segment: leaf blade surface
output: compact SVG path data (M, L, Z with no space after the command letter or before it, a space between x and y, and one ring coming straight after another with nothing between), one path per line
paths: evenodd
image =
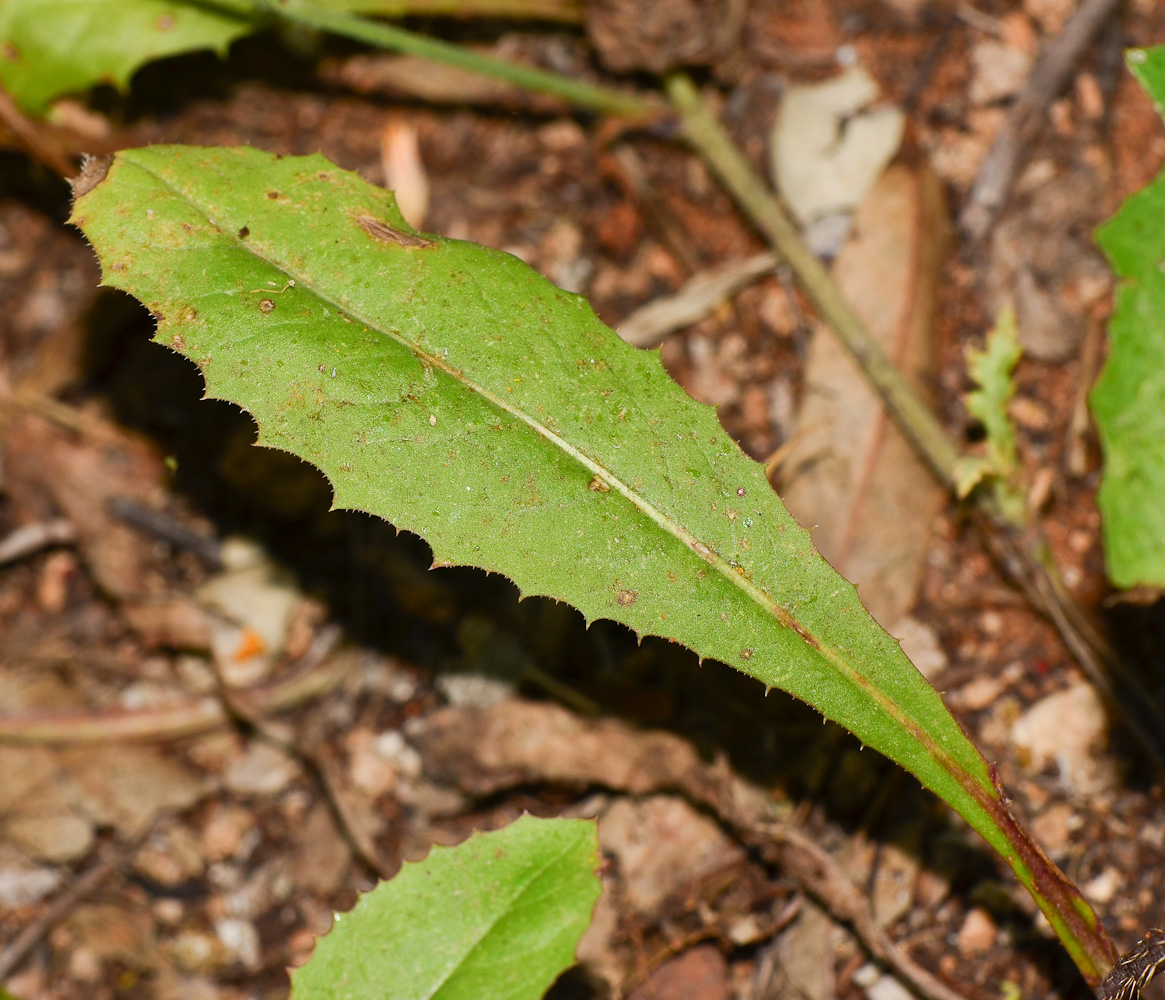
M395 877L361 896L354 910L337 917L332 931L318 942L310 961L292 973L292 1000L538 1000L559 974L575 962L574 951L587 928L602 887L595 873L600 861L594 822L579 820L548 820L525 816L499 831L474 835L456 848L435 847L425 860L406 864Z
M1165 173L1126 200L1116 215L1096 231L1096 238L1121 282L1117 289L1114 313L1109 323L1110 354L1089 398L1105 458L1097 502L1101 511L1105 556L1110 578L1118 587L1165 586L1165 453L1165 287L1161 264L1165 257ZM1165 114L1165 47L1128 52L1129 66L1160 112Z
M762 466L746 457L721 429L713 409L691 400L664 372L657 355L622 343L577 296L561 291L508 254L410 231L389 195L319 157L279 159L255 150L155 147L119 153L107 176L78 198L73 215L102 258L104 281L137 295L158 318L158 338L198 363L211 396L233 400L256 416L261 444L290 450L320 467L333 484L336 506L373 512L427 539L439 564L474 565L510 576L524 592L569 601L591 621L602 616L681 643L804 700L913 773L963 815L1010 863L1069 941L1087 937L1096 917L1011 818L988 767L931 687L861 605L854 587L831 569L770 489Z
M231 42L255 29L258 23L253 9L245 0L221 0L200 4L170 0L5 0L0 5L0 82L26 111L42 115L52 100L65 94L81 92L99 83L110 83L124 91L134 71L154 59L208 48L223 56Z

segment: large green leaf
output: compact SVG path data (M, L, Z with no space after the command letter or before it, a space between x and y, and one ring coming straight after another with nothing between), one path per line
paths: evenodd
M1097 239L1121 281L1117 290L1115 311L1109 326L1110 354L1090 398L1104 454L1104 471L1098 499L1103 521L1103 538L1109 577L1121 588L1141 584L1165 587L1165 331L1165 173L1128 199L1117 214L1097 231ZM1130 50L1128 64L1160 112L1165 112L1165 49Z
M156 314L159 340L193 359L204 373L208 395L243 404L259 422L259 443L293 452L320 466L334 486L334 506L373 512L429 540L437 565L474 565L510 576L524 592L569 601L587 617L620 620L638 633L664 636L800 697L912 772L963 815L1012 865L1086 970L1104 965L1103 936L1089 907L1011 818L989 767L918 671L860 604L854 587L828 566L774 494L760 465L745 456L721 428L712 408L694 402L665 374L657 354L627 346L576 296L558 289L510 255L467 243L417 234L405 224L391 195L317 157L279 158L256 150L156 147L119 153L105 177L93 170L80 183L73 218L98 250L106 283L131 291Z
M574 952L588 925L602 886L595 873L600 861L594 822L584 820L540 819L525 816L498 832L475 835L455 848L436 847L424 861L405 865L395 877L363 895L351 912L337 916L333 930L318 942L309 963L292 973L292 1000L538 1000L561 972L575 963Z
M224 53L231 42L256 28L256 13L248 0L207 0L201 3L178 0L0 0L0 82L25 110L39 115L55 97L86 90L97 83L109 83L124 90L134 72L147 61L204 48Z

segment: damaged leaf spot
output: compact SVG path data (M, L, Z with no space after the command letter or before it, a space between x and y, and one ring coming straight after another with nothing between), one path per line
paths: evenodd
M243 225L238 231L238 236L240 239L244 239L250 235L250 231L249 227Z
M741 658L744 660L750 660L754 655L754 651L750 648L746 648L741 651Z
M192 307L186 307L180 314L181 319L189 322L195 320L198 316L197 310Z
M0 57L10 62L14 62L20 60L20 51L11 41L5 40L0 45Z
M736 490L736 494L738 497L742 497L746 496L746 489L742 487Z
M274 190L270 190L266 192L266 197L270 200L278 200L281 196L279 192Z
M628 607L635 604L638 598L637 591L623 589L619 591L616 598L617 602L620 606Z
M610 486L596 473L592 478L588 484L588 490L595 492L599 492L606 493L610 491Z
M271 313L275 308L275 303L270 299L262 299L259 305L259 310L265 314Z
M383 221L370 216L359 216L355 221L369 236L381 242L392 243L408 248L430 248L436 245L432 242L424 239L398 230Z
M168 32L174 29L177 23L177 19L173 13L165 13L158 17L155 22L156 29L160 32Z
M113 156L101 157L94 157L86 155L83 160L82 170L79 176L70 180L74 199L78 199L88 193L100 183L106 176L113 160Z

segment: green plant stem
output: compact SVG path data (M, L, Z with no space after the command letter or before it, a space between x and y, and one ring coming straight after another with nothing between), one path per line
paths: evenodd
M678 73L667 80L667 92L683 122L685 139L698 153L795 274L824 320L832 327L859 364L893 416L918 449L936 476L949 488L954 488L954 470L959 454L936 418L869 334L864 324L845 300L830 274L801 238L794 223L701 98L688 76Z
M578 107L604 114L648 120L658 117L667 110L659 103L615 90L579 81L557 73L519 65L481 54L392 25L320 6L307 0L252 0L256 8L273 13L289 21L328 32L388 50L429 59L506 82L530 91L554 95Z

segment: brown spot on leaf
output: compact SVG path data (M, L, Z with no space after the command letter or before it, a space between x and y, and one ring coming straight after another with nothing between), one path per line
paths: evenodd
M14 62L20 60L20 50L9 40L4 40L0 45L0 56L8 61Z
M186 307L180 314L181 319L188 322L195 320L198 316L197 310L192 307Z
M798 635L811 646L816 649L820 649L820 644L817 639L808 632L799 622L793 621L790 625Z
M273 300L264 298L259 305L260 311L266 314L271 313L276 307Z
M755 655L753 650L750 648L746 648L741 651L741 658L745 660L750 660Z
M610 491L610 486L596 473L588 484L588 490L596 492L606 493Z
M736 490L736 495L739 497L744 497L746 494L746 489L742 487Z
M126 266L125 262L121 261L117 261L111 264L111 270L118 272L126 270Z
M175 334L170 341L170 346L176 351L182 352L186 346L184 339L180 334Z
M243 225L238 231L238 236L240 239L244 239L250 235L250 231L249 227Z
M281 196L279 192L274 190L270 190L266 192L266 197L270 200L278 200Z
M616 598L618 604L622 606L627 607L635 604L638 598L638 592L624 589L619 591Z
M95 157L87 155L83 157L81 174L69 181L72 188L74 199L79 199L99 184L105 177L113 160L113 156L101 157Z
M155 22L156 29L160 32L168 32L174 29L177 23L176 17L171 13L164 13L157 18Z
M408 248L430 248L436 245L433 242L396 229L383 221L370 216L358 216L355 221L369 236L381 242L392 243Z

